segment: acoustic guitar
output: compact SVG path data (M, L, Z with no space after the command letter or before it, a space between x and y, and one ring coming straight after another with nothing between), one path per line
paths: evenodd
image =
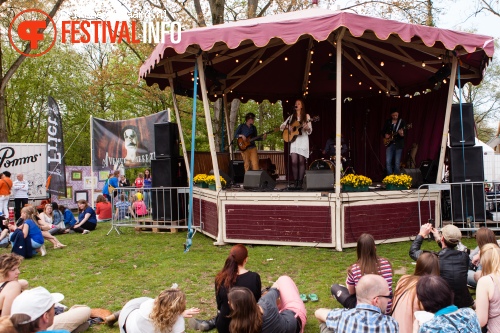
M291 124L291 128L290 132L287 127L283 132L283 140L288 143L289 142L294 142L297 137L297 136L301 134L301 130L306 123L312 122L316 122L320 120L320 116L316 116L311 118L307 121L303 123L299 122L298 120Z
M237 143L240 150L241 151L245 151L247 148L252 142L261 138L266 134L269 134L273 132L277 132L279 129L280 128L275 128L275 129L268 131L256 137L252 138L246 138L246 140L240 137L237 139Z
M394 138L397 133L397 130L396 132L388 133L390 135L389 138L383 138L383 142L384 146L388 146L393 142ZM411 123L399 129L407 130L412 128L412 124Z

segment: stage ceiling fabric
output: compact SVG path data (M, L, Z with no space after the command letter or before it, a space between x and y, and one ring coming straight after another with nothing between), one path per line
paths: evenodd
M337 36L345 29L342 39L342 98L362 96L367 97L382 94L393 96L413 94L444 84L450 72L452 51L459 57L462 84L466 82L479 83L494 52L494 39L491 37L364 16L340 11L313 8L305 10L183 31L180 44L173 44L168 35L163 43L159 44L140 69L140 77L145 79L148 85L156 83L163 89L169 85L168 78L174 78L176 94L192 96L194 62L197 55L203 54L209 99L214 100L225 93L229 101L236 97L244 102L250 99L257 101L267 99L273 102L306 94L308 98L335 98L335 74L337 70L335 59Z

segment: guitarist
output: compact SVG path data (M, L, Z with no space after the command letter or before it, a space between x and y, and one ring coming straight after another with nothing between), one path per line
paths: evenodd
M292 169L292 174L295 181L295 188L302 188L302 184L305 173L306 160L309 156L309 140L308 136L312 133L312 125L310 116L306 113L303 99L297 99L294 106L295 112L286 119L284 123L280 126L280 130L284 131L286 128L290 134L294 131L294 124L297 122L302 125L301 132L297 137L290 145L290 157Z
M256 139L250 142L250 143L245 150L241 151L241 153L244 163L245 172L249 170L259 170L259 163L255 141L260 141L266 139L267 135L265 134L260 138ZM258 136L257 129L254 125L255 114L250 112L245 115L245 123L240 124L236 130L235 135L235 139L242 138L244 141L249 140Z
M387 175L395 174L398 175L400 174L400 166L402 153L404 146L404 138L405 134L406 122L401 118L399 118L399 112L397 108L391 108L391 118L386 121L382 130L382 134L386 139L390 139L392 135L393 137L392 141L388 145L386 149L386 165ZM394 161L394 168L393 165L393 159Z

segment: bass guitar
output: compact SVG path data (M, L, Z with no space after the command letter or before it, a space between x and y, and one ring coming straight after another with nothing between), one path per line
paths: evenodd
M246 138L246 140L240 137L237 139L237 143L240 150L241 151L245 151L250 144L254 141L259 139L263 137L264 135L269 134L273 132L277 132L279 129L280 128L275 128L275 129L268 131L256 137L252 138Z
M396 132L388 133L390 135L389 138L383 138L383 142L384 146L388 146L393 142L394 138L397 133L397 130ZM412 128L412 124L411 123L399 129L407 130Z
M283 140L288 143L289 142L294 142L297 137L297 136L301 134L301 130L305 124L309 123L310 122L316 122L320 120L320 116L316 116L312 118L303 123L299 122L298 120L293 123L290 125L291 129L290 131L287 127L283 132Z

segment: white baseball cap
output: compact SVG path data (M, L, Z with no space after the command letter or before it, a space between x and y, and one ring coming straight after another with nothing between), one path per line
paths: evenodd
M51 308L54 304L64 300L64 295L60 293L49 293L44 287L37 287L23 292L14 299L11 308L11 316L15 314L24 314L30 316L31 320L21 323L24 324L34 321L40 317Z

